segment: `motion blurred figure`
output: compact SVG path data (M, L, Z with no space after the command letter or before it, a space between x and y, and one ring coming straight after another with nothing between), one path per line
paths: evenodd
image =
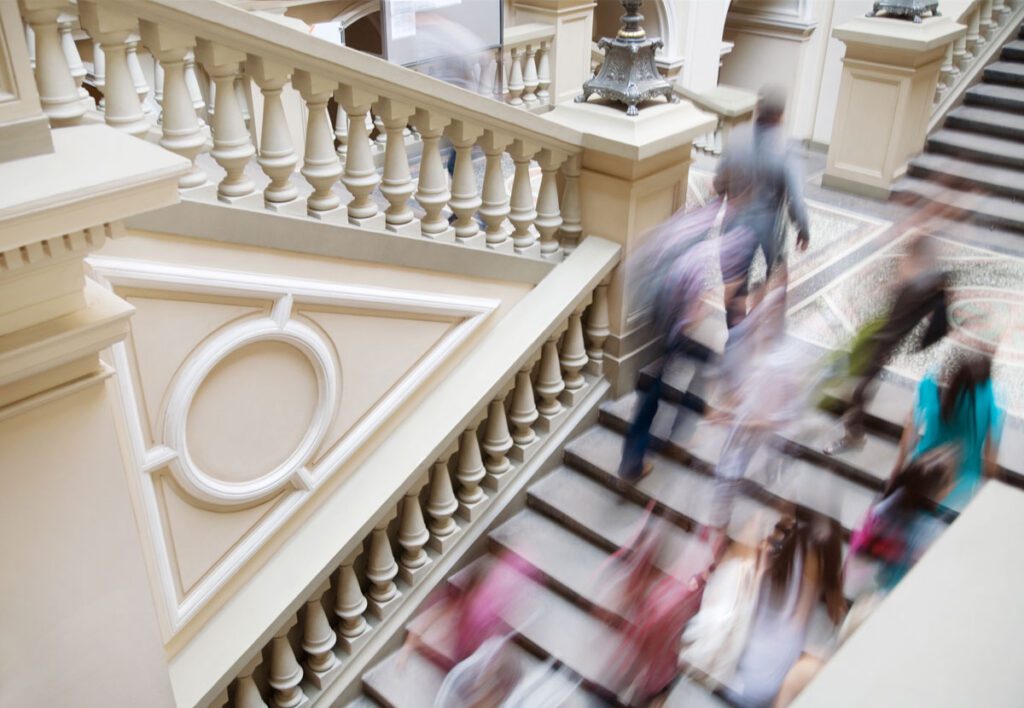
M909 243L909 252L900 263L892 304L882 318L870 322L861 330L850 357L850 373L860 377L844 419L845 431L842 436L825 447L825 454L832 455L863 446L865 439L864 415L866 405L873 392L873 383L900 344L910 335L921 322L927 319L929 324L918 346L921 351L944 338L948 330L947 311L947 293L948 275L940 270L933 240L923 233Z
M802 176L786 139L782 125L786 98L782 88L766 85L759 93L756 117L752 126L738 129L731 136L714 179L714 190L727 198L723 232L730 232L745 226L743 246L722 253L720 260L724 285L727 326L731 329L745 318L750 271L757 251L762 250L767 266L767 278L778 268L785 268L786 213L797 228L797 247L802 251L808 247L810 240L809 222L803 199Z
M1001 434L1003 415L996 401L991 375L992 359L987 353L976 352L958 358L942 372L933 370L923 378L919 385L914 409L905 423L893 478L897 478L907 458L914 459L942 445L953 444L959 447L959 465L956 471L956 483L949 496L941 500L945 506L960 511L970 501L985 476L993 476L996 471L996 453ZM911 450L915 435L918 440Z

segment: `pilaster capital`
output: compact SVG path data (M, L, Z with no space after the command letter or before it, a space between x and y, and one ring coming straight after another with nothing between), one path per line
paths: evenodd
M335 97L349 115L365 115L378 97L377 95L364 89L347 84L342 84L335 90Z
M481 127L467 123L461 120L453 120L444 133L458 147L468 147L475 143L478 138L482 135L484 131Z
M99 41L101 45L123 43L133 34L138 34L138 23L135 17L107 5L98 3L94 0L80 0L78 4L80 21L81 25L91 36L95 40Z
M410 121L423 137L428 138L439 137L452 120L446 116L423 109L417 109Z
M498 154L502 152L513 142L513 138L506 134L487 129L480 140L479 143L485 154L489 155Z
M292 84L300 93L306 102L326 102L334 91L339 87L336 80L302 70L295 70L292 79Z
M185 56L196 45L196 38L194 34L163 24L142 20L140 24L140 34L143 41L149 51L162 61L171 60L183 60Z
M540 150L540 145L534 142L521 139L515 139L509 152L514 162L523 162L531 160L536 153Z
M411 104L404 103L388 98L381 98L374 105L374 113L379 116L384 123L386 127L404 127L410 117L416 110Z
M280 89L288 80L292 73L291 67L281 63L269 60L259 56L249 54L246 59L245 68L246 73L251 77L261 89Z
M218 77L237 72L240 64L246 60L246 53L203 39L198 39L195 54L197 60L204 65L213 76Z

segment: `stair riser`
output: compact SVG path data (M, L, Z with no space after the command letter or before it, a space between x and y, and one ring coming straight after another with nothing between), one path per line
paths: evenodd
M665 441L652 436L650 448L680 463L707 474L714 474L714 464L694 456L685 449L670 441ZM615 431L625 435L630 425L629 421L623 420L602 409L599 418L600 422Z
M1020 199L1024 198L1024 189L1017 188L1001 183L991 183L972 179L969 173L963 174L953 174L933 169L916 163L912 161L907 169L910 176L928 179L933 178L938 182L947 183L957 186L964 186ZM899 437L899 426L880 421L878 425L872 425L875 429L891 437ZM840 409L833 412L842 412Z
M962 146L948 144L944 142L935 140L929 140L926 147L930 152L934 152L949 155L963 159L1020 169L1024 170L1024 162L1011 156L998 153L975 149L966 148Z
M1001 59L1007 61L1019 61L1024 62L1024 49L1013 47L1004 47L1001 53Z

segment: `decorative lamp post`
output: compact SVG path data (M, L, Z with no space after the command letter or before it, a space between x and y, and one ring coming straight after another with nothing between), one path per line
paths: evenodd
M638 11L643 0L621 0L626 13L621 19L623 24L614 39L602 38L597 45L605 51L605 57L596 76L584 82L582 95L576 97L576 102L584 102L594 93L627 106L627 116L638 116L638 103L662 95L672 102L677 102L671 83L660 75L655 63L655 50L664 46L660 39L648 39L641 25L644 18Z
M923 14L931 12L931 16L936 17L940 14L937 9L938 0L876 0L871 11L867 13L867 17L873 17L883 12L888 16L898 17L904 19L911 19L916 23L921 23Z

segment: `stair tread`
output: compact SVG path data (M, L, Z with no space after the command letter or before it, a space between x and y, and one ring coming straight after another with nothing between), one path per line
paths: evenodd
M993 73L1001 73L1020 77L1024 79L1024 63L1014 61L1000 60L987 65L985 71L986 75Z
M418 651L407 652L403 659L401 649L386 658L364 674L362 678L364 688L373 697L390 708L433 708L435 697L446 675L445 671Z
M696 364L692 359L685 357L673 357L666 367L662 377L664 389L663 395L680 401L688 390L694 378L697 368ZM645 386L656 376L661 364L661 360L656 360L641 369L641 383Z
M906 420L913 408L915 400L915 389L900 385L885 379L875 381L875 393L866 404L865 411L867 416L872 417L894 429L894 433L901 431ZM855 383L851 382L842 386L826 388L825 395L842 403L845 409L849 404Z
M929 136L928 141L929 147L942 146L968 152L973 156L988 157L993 157L1002 162L1009 160L1024 162L1024 142L973 132L944 128Z
M347 704L345 708L381 708L380 703L379 703L370 697L364 694L362 694L355 699Z
M653 499L673 512L699 524L709 524L714 487L714 479L708 475L694 470L659 454L650 455L649 460L653 466L650 474L632 485L619 479L617 475L623 440L622 436L606 428L594 427L566 446L567 460L610 486L631 486L646 499ZM762 538L779 517L778 512L753 499L742 497L737 501L729 531L731 537L738 538L747 528L747 523L759 512L765 517L758 525L750 528L751 537L738 539L753 545Z
M688 679L684 676L680 676L669 693L664 704L664 708L727 708L731 705L722 698L710 692L699 684Z
M981 83L967 89L965 97L968 102L976 101L980 103L1013 106L1024 105L1024 88L1020 87L993 83Z
M1009 111L974 105L961 105L950 111L946 119L946 127L980 130L997 134L1009 134L1013 135L1024 134L1024 116L1017 112Z
M973 213L985 221L991 221L1020 230L1024 230L1024 203L993 195L951 193L944 187L926 180L910 177L903 177L897 185L897 191L910 192L937 201L961 208Z

